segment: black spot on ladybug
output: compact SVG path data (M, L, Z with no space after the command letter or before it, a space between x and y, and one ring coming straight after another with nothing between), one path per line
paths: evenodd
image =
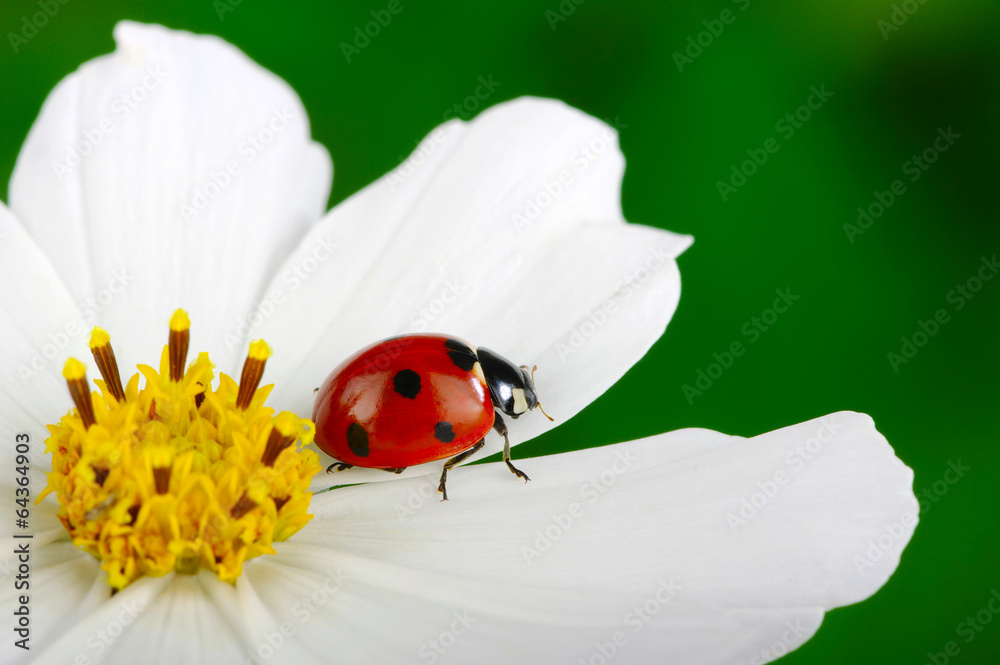
M447 353L455 365L464 371L471 371L478 359L473 350L465 344L457 340L450 339L446 341L445 346L451 350Z
M363 427L357 423L351 423L347 429L347 437L348 445L352 453L359 457L367 457L369 454L369 445L367 433Z
M436 423L435 430L435 437L443 443L449 443L454 440L455 436L451 423L444 421Z
M393 384L395 392L404 397L413 400L419 393L421 389L421 382L419 374L410 369L405 369L398 372L393 379Z

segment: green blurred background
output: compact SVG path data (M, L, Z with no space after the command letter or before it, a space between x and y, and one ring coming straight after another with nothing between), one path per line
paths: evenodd
M999 253L1000 5L994 0L907 0L912 16L890 32L893 2L767 3L752 0L618 1L524 0L466 5L413 0L367 48L347 62L339 46L387 0L282 3L244 0L223 14L212 0L153 2L72 0L15 55L6 36L39 8L33 0L2 0L0 57L0 182L7 183L19 148L49 90L83 61L113 50L112 27L122 17L222 35L292 84L312 117L314 138L331 149L337 172L331 203L335 204L398 164L449 108L473 93L480 75L501 83L486 105L523 95L555 96L600 118L618 118L627 162L622 204L629 220L695 235L696 245L679 259L684 283L680 307L665 336L624 379L580 416L518 450L521 457L608 443L694 425L749 436L845 408L868 412L916 475L915 490L947 490L926 508L897 574L874 599L830 613L818 635L782 663L924 663L950 640L960 643L959 664L1000 662L1000 618L968 642L956 632L959 622L983 609L1000 580L1000 513L997 509L1000 279L988 282L970 300L948 292L975 276L982 258ZM717 183L772 136L781 147L724 202ZM681 390L736 340L747 350L704 394L688 400ZM942 307L951 317L915 356L895 372L887 357ZM907 190L852 244L845 229L896 178ZM914 183L901 169L950 126L961 137ZM771 304L779 287L801 298L754 342L742 329ZM806 102L812 85L834 94L792 134L774 123ZM676 59L708 27L722 31L679 67ZM951 460L971 468L956 484L942 483ZM727 9L729 24L713 23Z

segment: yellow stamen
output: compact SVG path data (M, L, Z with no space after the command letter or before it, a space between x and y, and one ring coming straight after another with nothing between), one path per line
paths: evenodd
M298 426L299 420L293 413L285 411L275 417L265 450L261 460L265 466L272 467L282 451L291 446L298 434Z
M239 519L252 510L257 507L258 504L248 497L246 492L244 492L231 509L230 513L233 519Z
M171 467L154 467L153 470L154 483L157 494L166 494L169 488L169 484L171 472Z
M89 345L93 356L105 383L110 393L119 403L125 401L125 396L120 377L119 370L113 349L110 343L110 336L107 331L96 326L92 331Z
M92 350L110 344L110 334L105 329L95 326L91 334L89 345Z
M184 368L188 351L190 337L189 335L190 321L186 312L179 308L172 316L170 322L170 329L168 341L170 377L171 381L179 382L184 373Z
M84 380L86 371L82 362L74 358L69 358L64 365L63 376L68 380Z
M106 468L92 465L91 469L92 468L94 476L94 481L98 486L103 486L106 480L110 470Z
M271 354L271 348L262 340L257 340L250 344L248 356L244 364L240 381L240 387L236 402L237 409L245 410L249 407L262 377L267 360Z
M46 442L53 464L43 496L55 491L59 501L59 517L75 544L99 559L114 592L145 575L159 576L174 572L192 574L205 568L231 584L240 576L245 560L274 552L271 543L286 540L309 522L310 480L320 469L317 453L302 447L312 442L315 428L310 421L263 406L270 387L257 389L270 348L262 342L253 343L248 361L258 363L260 371L250 372L250 384L238 385L223 373L213 389L214 368L204 352L185 370L189 321L180 309L171 320L170 338L161 358L160 371L142 364L138 367L146 382L140 390L140 374L134 375L119 393L107 372L100 393L87 391L85 366L77 360L67 361L64 371L76 408L49 429L51 435ZM96 328L90 339L98 364L97 350L110 350L110 335ZM246 405L237 409L238 395L249 394Z
M91 395L87 385L85 367L81 362L74 358L69 358L64 366L63 374L67 382L72 399L78 410L80 418L85 430L90 428L96 421Z

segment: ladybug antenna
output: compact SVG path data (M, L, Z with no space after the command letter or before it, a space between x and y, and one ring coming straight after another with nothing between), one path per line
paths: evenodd
M540 403L536 401L536 405L546 418L547 418L551 421L555 420L545 412L544 409ZM531 378L533 384L534 382L534 374L537 369L537 365L533 365L531 372Z

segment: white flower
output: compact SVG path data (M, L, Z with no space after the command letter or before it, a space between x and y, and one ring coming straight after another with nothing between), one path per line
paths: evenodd
M687 429L623 444L520 461L534 480L525 486L497 464L463 468L450 476L451 502L441 503L434 490L440 463L411 468L402 478L354 468L336 482L374 481L313 496L313 521L270 554L250 560L233 586L206 571L141 578L113 597L98 560L74 546L56 516L54 496L30 506L29 529L15 527L17 433L31 439L30 490L36 498L51 467L40 442L71 405L60 370L68 355L86 359L89 327L97 322L112 333L121 370L158 359L171 311L184 306L192 315L191 349L210 351L221 372L237 373L250 336L266 338L275 349L265 379L276 384L270 403L309 416L313 389L342 357L374 340L404 331L445 330L539 368L538 385L547 410L565 421L612 385L659 337L676 308L680 287L675 259L691 239L623 222L618 195L624 164L611 128L555 101L523 99L495 106L470 123L452 121L433 131L405 164L324 215L333 170L326 150L311 141L305 110L289 86L219 39L124 22L116 28L117 52L86 64L51 93L19 156L10 188L10 208L0 205L0 433L0 533L35 536L13 540L0 570L3 625L2 661L52 663L648 663L763 663L797 648L817 630L825 610L866 599L890 577L917 521L911 474L865 415L843 412L749 439ZM512 442L523 442L552 426L542 417L525 417L511 424ZM14 646L21 596L30 595L28 652ZM20 590L18 557L8 553L26 545L30 551L30 589ZM325 489L335 478L320 473L312 486ZM479 457L500 450L496 436Z

